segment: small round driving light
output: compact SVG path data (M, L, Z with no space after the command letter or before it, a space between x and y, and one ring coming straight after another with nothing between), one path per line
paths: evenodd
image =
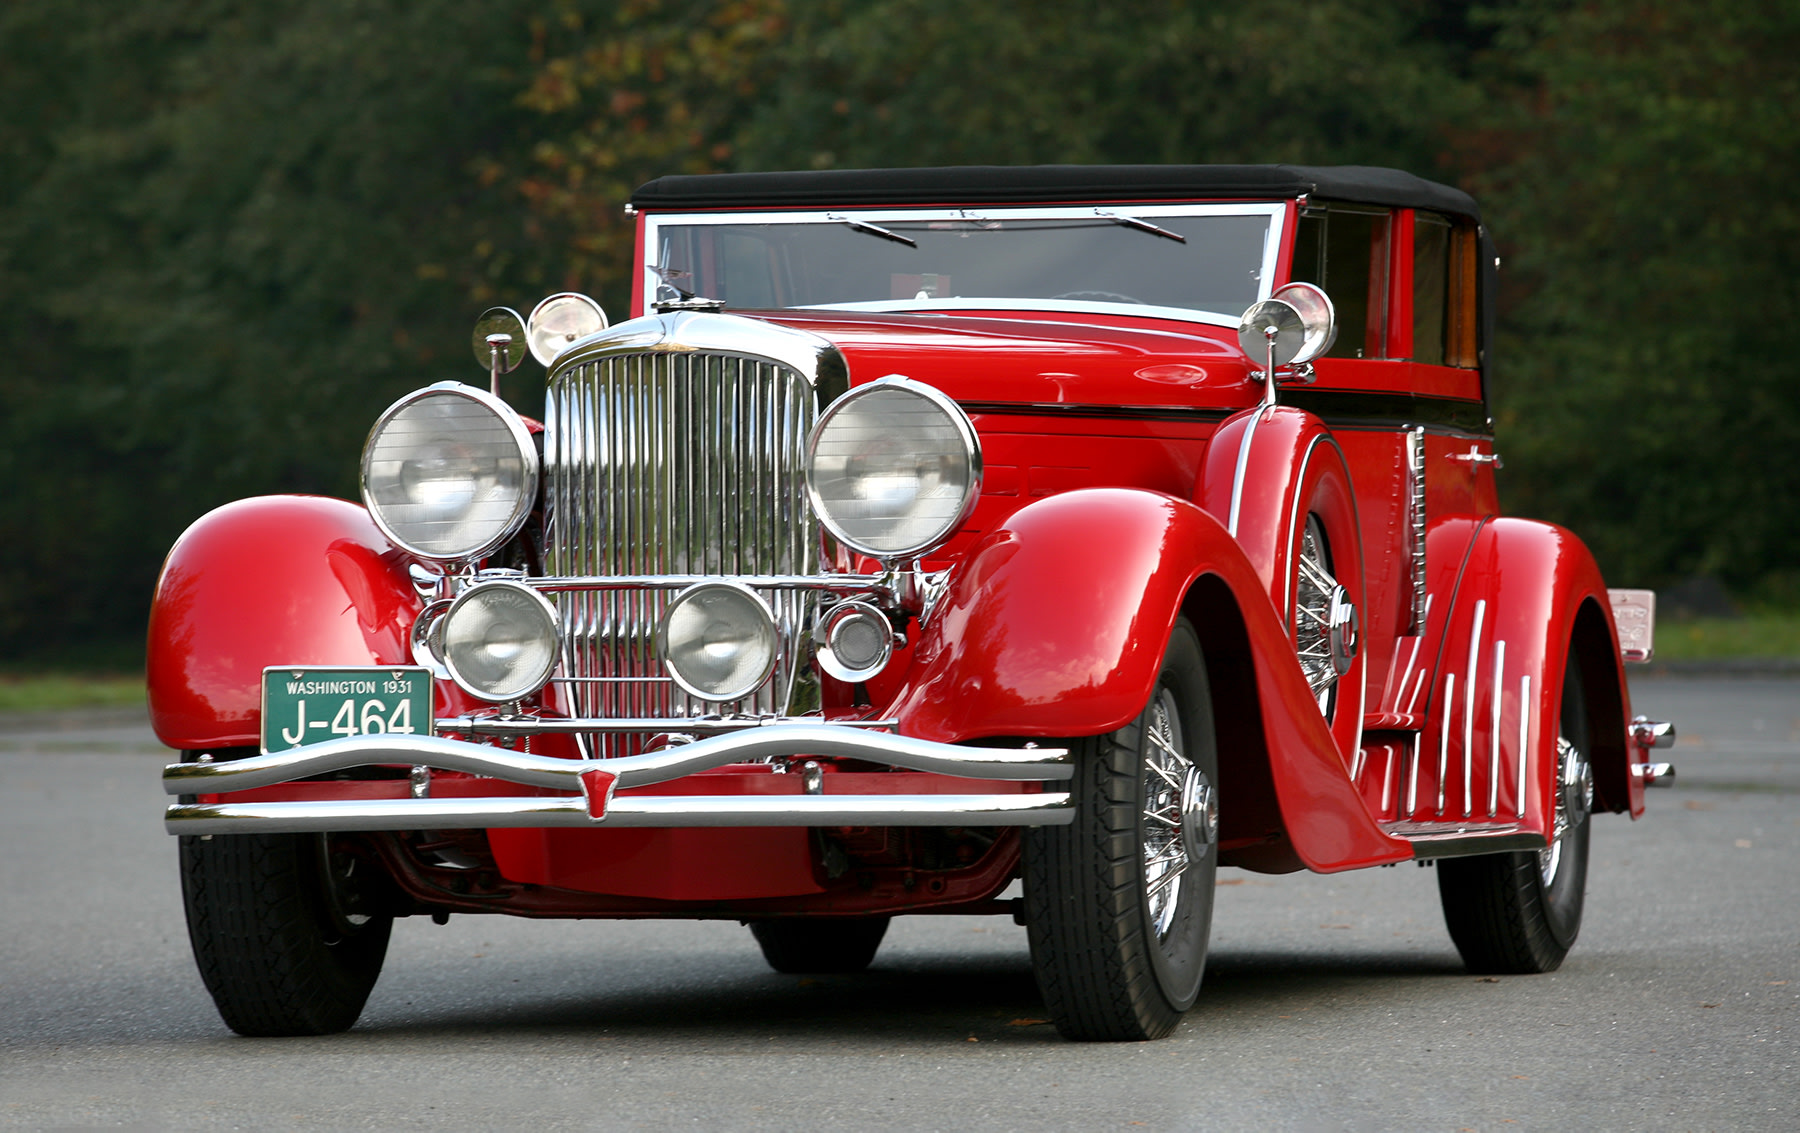
M662 652L666 669L679 686L700 699L716 703L738 700L760 689L773 671L777 649L777 630L770 607L752 590L736 583L702 583L686 589L671 602L661 625Z
M879 673L887 665L892 653L894 635L887 618L875 607L861 601L845 601L834 606L824 614L815 632L816 654L821 669L834 678L849 683L862 682Z
M808 492L815 511L826 528L849 548L879 559L892 560L923 554L946 541L971 511L979 492L981 465L979 445L973 426L957 404L934 388L895 374L850 390L825 410L809 438Z
M455 683L474 697L492 702L517 701L536 692L548 681L556 663L558 650L557 618L553 607L540 593L520 583L494 579L471 586L454 601L441 620L441 645L445 666Z
M363 449L362 496L376 525L398 546L425 559L451 560L482 555L500 545L521 527L535 500L540 466L528 429L515 411L487 392L454 382L443 382L402 397L378 418Z
M1328 296L1321 288L1307 282L1294 282L1277 289L1271 298L1285 302L1294 308L1300 317L1304 336L1300 347L1292 360L1294 364L1306 363L1325 354L1335 341L1337 330L1334 307Z
M577 340L607 329L609 323L601 307L592 299L582 294L570 292L553 295L540 302L532 311L526 323L526 335L531 352L538 361L547 367L564 351Z

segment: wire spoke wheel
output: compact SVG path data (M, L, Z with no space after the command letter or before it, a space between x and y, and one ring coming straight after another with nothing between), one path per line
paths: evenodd
M1065 1037L1083 1040L1142 1040L1167 1034L1197 997L1205 965L1218 857L1217 759L1210 694L1197 637L1184 619L1173 632L1154 691L1137 719L1111 734L1066 741L1076 754L1076 818L1069 826L1031 828L1025 832L1025 900L1034 971L1052 1017Z
M1346 590L1333 574L1331 548L1318 515L1308 514L1297 551L1292 630L1297 656L1308 685L1328 722L1335 717L1340 679L1349 668L1355 645L1355 615Z

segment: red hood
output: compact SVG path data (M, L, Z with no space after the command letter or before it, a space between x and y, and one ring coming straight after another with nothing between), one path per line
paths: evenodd
M1109 407L1180 407L1233 409L1254 404L1262 388L1248 378L1250 369L1230 330L1195 324L1142 321L1077 322L1081 316L886 314L783 310L753 316L818 335L835 343L845 355L853 384L896 373L933 385L960 402L1086 405Z

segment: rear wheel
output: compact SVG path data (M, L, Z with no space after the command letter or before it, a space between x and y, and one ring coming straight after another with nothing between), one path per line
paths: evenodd
M1557 969L1578 936L1584 904L1593 785L1589 756L1589 726L1576 657L1569 656L1563 688L1557 754L1554 823L1550 845L1544 849L1443 860L1438 865L1438 881L1447 927L1470 972L1533 974Z
M1184 619L1176 624L1150 701L1135 721L1108 735L1068 741L1076 756L1074 821L1066 826L1031 828L1025 832L1024 873L1029 942L1038 985L1057 1028L1069 1039L1127 1041L1156 1038L1171 1032L1198 995L1206 961L1218 855L1217 758L1209 690L1199 642Z
M750 928L768 963L776 971L789 974L844 974L864 971L872 961L889 925L889 917L845 918L796 918L751 921Z
M182 886L190 939L200 974L226 1025L246 1036L317 1035L347 1030L357 1019L381 970L393 918L373 912L372 899L381 886L367 860L334 849L329 835L271 834L180 838Z

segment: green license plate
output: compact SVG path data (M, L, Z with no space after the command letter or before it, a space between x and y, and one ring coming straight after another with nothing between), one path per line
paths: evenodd
M412 667L376 668L370 667L340 668L272 667L264 670L262 696L262 751L272 753L334 739L380 733L432 735L432 679L428 669Z

